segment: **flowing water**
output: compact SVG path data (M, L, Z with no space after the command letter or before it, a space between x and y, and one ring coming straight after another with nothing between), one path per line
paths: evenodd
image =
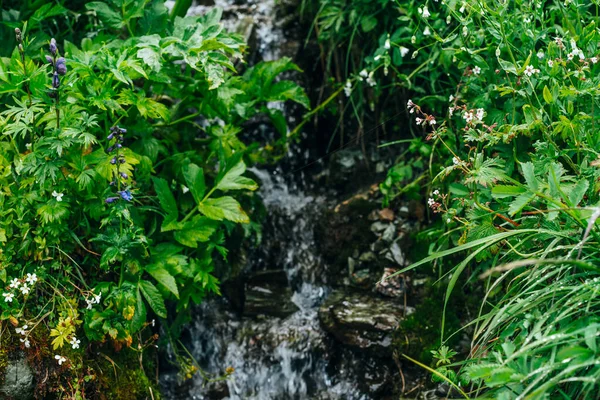
M365 380L371 372L379 369L377 362L367 361L341 346L321 328L318 316L318 308L331 291L315 238L314 229L325 209L338 201L333 194L311 183L311 174L288 172L312 159L309 151L297 145L290 150L285 173L281 167L274 169L254 169L250 171L261 183L259 193L265 205L267 217L263 227L263 237L259 247L249 250L243 270L245 282L235 291L245 291L243 311L236 308L230 298L208 300L194 312L193 321L184 333L184 343L204 371L214 377L222 375L228 366L236 371L226 380L209 384L198 374L190 381L180 384L174 371L162 371L161 381L166 399L242 399L271 400L280 399L365 400L373 398L359 391L359 382ZM216 0L216 5L224 8L225 26L243 32L248 38L253 37L257 60L271 60L281 57L287 33L276 20L277 6L274 0L241 2L232 0ZM207 6L193 5L189 14L199 14L208 10Z

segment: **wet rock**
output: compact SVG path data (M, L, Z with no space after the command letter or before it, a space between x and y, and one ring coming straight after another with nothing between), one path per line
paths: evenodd
M324 329L345 345L355 348L368 350L372 353L385 356L392 343L392 334L409 309L405 310L404 306L397 301L390 301L373 294L365 294L336 291L328 297L319 310L319 318Z
M298 307L292 302L293 290L288 286L287 276L283 270L268 270L257 272L250 276L247 282L245 292L245 299L243 315L251 317L253 316L264 315L284 318L298 311Z
M377 284L375 290L379 293L389 297L402 297L406 292L407 288L404 275L394 275L398 270L391 268L386 268L383 275L380 280Z
M15 400L28 400L33 398L34 382L34 375L32 370L27 363L24 357L20 357L11 361L6 366L3 383L0 387L0 398Z
M382 221L386 221L391 222L394 220L395 216L394 211L389 208L384 208L386 209L379 210L378 215L379 213L379 217Z

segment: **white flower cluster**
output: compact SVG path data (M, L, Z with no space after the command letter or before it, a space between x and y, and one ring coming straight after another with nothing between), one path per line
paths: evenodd
M99 304L101 300L101 294L96 294L98 295L93 295L89 298L86 298L85 300L87 304L87 309L92 309L93 305L95 304Z
M10 288L19 290L24 296L29 294L31 291L31 287L37 282L38 278L36 274L27 273L24 282L16 278L12 279L9 285ZM15 297L15 293L11 292L6 292L2 294L6 303L11 303Z
M463 120L464 118L467 124L468 124L472 122L482 122L483 119L485 115L485 110L482 108L478 108L475 112L475 114L472 110L470 111L465 111L463 114Z
M584 60L585 56L582 50L578 48L576 42L572 39L570 42L571 48L572 48L571 52L567 55L568 60L570 61L574 59L574 57L578 57L580 60Z
M350 80L348 80L345 85L344 90L346 97L350 97L350 96L352 92L352 84Z
M61 202L64 195L63 193L59 193L59 192L54 191L53 190L52 195L56 200L57 202Z
M19 328L17 328L15 329L16 333L26 337L22 338L20 338L20 342L23 343L26 348L29 348L30 346L30 342L28 338L28 331L27 333L28 325L26 324Z

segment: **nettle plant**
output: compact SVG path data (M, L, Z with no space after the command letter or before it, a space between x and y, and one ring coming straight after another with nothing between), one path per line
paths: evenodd
M471 382L473 390L487 388L486 396L505 399L554 397L577 398L593 397L600 370L597 352L600 320L597 296L599 274L598 233L600 164L598 119L600 39L597 2L479 1L428 3L427 17L423 10L421 19L443 21L448 18L461 27L458 39L463 45L443 50L451 52L454 63L448 75L461 77L444 91L436 94L446 99L443 109L410 99L407 108L423 138L432 144L428 205L433 213L438 214L441 224L431 229L430 236L437 236L430 256L408 267L405 271L433 261L442 269L441 259L467 251L461 263L439 273L448 283L446 303L461 275L478 276L485 281L486 295L479 316L468 325L474 329L470 362L444 366L444 375L455 386ZM462 365L458 373L447 371ZM449 337L442 332L442 343Z
M151 331L155 316L170 323L174 333L189 317L189 309L211 293L219 294L219 282L214 272L216 258L227 261L229 236L245 237L251 234L249 213L256 202L252 195L258 184L244 175L247 163L266 159L272 146L264 143L248 147L239 136L243 123L261 112L270 116L282 134L279 145L284 147L287 129L283 115L266 104L291 100L308 107L308 99L298 84L276 78L281 72L299 69L288 59L258 64L239 76L234 62L242 62L245 44L240 36L223 31L218 8L203 17L170 18L161 0L144 8L135 4L114 8L120 1L87 3L96 27L80 45L52 39L44 52L29 51L27 24L15 30L18 45L11 57L0 59L1 106L0 113L0 280L4 285L0 300L1 320L10 320L22 347L51 352L60 368L80 366L85 337L89 343L110 341L116 349L134 344L140 349L152 345Z

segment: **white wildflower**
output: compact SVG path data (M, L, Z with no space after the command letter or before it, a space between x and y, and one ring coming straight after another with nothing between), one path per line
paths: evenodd
M409 49L405 47L402 46L399 48L401 57L402 57L406 56L409 52Z
M590 58L590 61L594 64L596 64L598 62L598 58L597 57L594 57Z
M453 157L452 161L454 165L459 165L460 163L460 159L456 157Z
M465 118L466 123L470 123L474 118L474 114L471 112L465 112L463 115L464 120Z
M16 278L13 278L9 286L12 288L18 288L20 286L21 282Z
M181 189L183 194L185 194L189 192L190 190L187 186L183 185L181 185Z
M365 78L367 78L369 74L368 73L365 68L359 73L359 77L361 81Z
M72 337L70 341L70 345L71 344L73 349L76 349L80 347L80 340L75 337Z
M447 101L452 102L454 100L454 96L452 94L449 96L449 100Z
M479 66L475 66L473 69L473 73L476 75L479 75L481 72L481 68Z
M553 60L548 60L548 61L547 63L550 68L552 68L554 64Z
M55 355L55 359L56 359L59 365L62 365L65 361L66 363L66 358L62 356L58 355Z
M352 92L352 83L348 80L345 85L344 90L346 97L350 97L350 96Z
M528 76L529 77L533 76L536 71L537 71L533 66L529 65L525 68L524 74Z
M27 334L26 330L28 329L28 325L23 325L22 327L14 329L16 333L21 335L25 335Z
M464 13L466 5L467 4L463 2L459 10L459 11L461 14Z
M416 121L416 125L421 125L421 124L423 121L423 119L418 117L414 120Z
M440 194L440 193L438 189L437 189L433 191L433 195L435 196L439 196Z
M26 278L26 282L32 285L36 283L38 279L37 275L35 273L31 274L32 273L27 273Z
M428 18L430 17L430 13L427 7L428 6L425 6L422 11L422 14L423 18Z
M388 50L392 47L391 46L389 35L384 44L384 48Z
M433 206L435 204L435 200L433 198L429 198L428 200L428 204L429 206Z
M30 150L32 146L32 143L26 143L25 146L28 150Z
M26 339L20 338L20 342L23 343L26 348L30 348L30 343L29 339L25 338Z
M367 81L368 85L372 87L376 86L377 82L374 79L374 71L371 71L368 76Z
M31 291L30 287L25 284L24 284L21 289L21 291L23 295L27 295Z
M430 29L428 26L424 28L423 35L425 36L429 36L431 33Z
M544 52L541 50L539 50L537 54L538 59L540 59L540 60L544 58L545 56Z
M64 195L63 193L59 193L55 191L53 191L52 194L53 197L55 197L56 201L61 202Z
M4 298L5 302L9 302L9 303L13 301L14 295L13 293L3 293Z
M476 112L476 119L480 121L483 120L484 115L484 111L485 112L483 108L478 108Z
M436 125L437 124L437 120L436 122L435 117L434 119L433 117L429 119L429 122L430 126Z
M97 304L99 304L101 300L101 293L100 293L96 295L94 295L94 302Z

